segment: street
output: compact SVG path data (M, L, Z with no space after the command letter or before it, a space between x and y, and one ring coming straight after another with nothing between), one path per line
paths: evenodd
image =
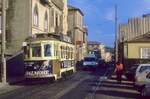
M55 82L51 83L38 81L33 81L29 83L21 82L13 85L9 87L1 88L0 89L0 99L129 99L135 99L139 98L139 94L133 87L132 83L124 80L122 84L117 84L115 79L114 78L108 79L106 77L109 73L108 69L100 69L93 73L86 71L79 71L73 75L70 79L66 80L62 80Z
M0 0L0 75L0 99L141 99L150 96L150 29L150 1L148 0L97 0L92 1L90 0Z

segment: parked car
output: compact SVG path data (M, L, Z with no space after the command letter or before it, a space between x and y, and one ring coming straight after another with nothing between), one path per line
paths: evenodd
M135 78L136 70L139 65L135 64L137 65L130 66L132 67L130 68L129 69L125 71L125 75L127 79L127 80L131 81L135 81Z
M83 69L86 70L95 70L97 68L98 64L97 60L95 56L96 55L90 54L86 56L85 57L83 61Z
M149 72L150 74L150 64L141 64L137 67L135 77L135 86L138 90L138 92L139 90L140 92L143 87L144 86L148 83L150 83L150 78L146 75L148 75Z
M144 97L148 97L146 96L150 97L150 82L146 84L141 88L141 96ZM150 71L146 76L149 80L150 78Z
M143 87L141 90L141 96L144 97L150 97L150 83L148 83L144 86Z

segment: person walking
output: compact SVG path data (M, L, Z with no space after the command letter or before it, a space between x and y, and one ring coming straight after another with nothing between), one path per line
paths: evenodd
M115 67L115 71L117 76L117 79L118 83L121 83L122 79L123 69L123 64L119 62L117 62Z

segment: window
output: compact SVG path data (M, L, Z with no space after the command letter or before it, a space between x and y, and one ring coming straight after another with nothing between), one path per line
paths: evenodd
M71 48L71 59L75 58L74 57L73 48Z
M32 47L32 57L41 57L41 48L40 44L35 44L33 45L32 45L31 49Z
M61 51L61 58L63 58L63 47L62 46L60 47Z
M141 73L146 70L150 70L150 66L142 66L139 71Z
M141 48L141 58L144 59L149 59L150 57L150 48Z
M0 14L0 35L1 33L1 32L2 26L1 28L2 24L2 19L1 18L2 18Z
M24 58L29 58L30 57L30 53L29 49L30 45L25 46L23 47L24 51Z
M47 33L48 29L48 15L46 10L45 14L44 23L44 29Z
M58 27L59 27L60 23L60 17L58 13L56 13L55 18L55 26Z
M47 56L51 56L51 45L50 44L46 44L45 46L44 44L44 56L49 57Z
M38 23L39 20L38 17L39 17L38 14L39 16L38 12L38 8L36 4L33 12L33 24L36 26L38 26L39 21Z
M54 44L54 56L56 56L56 44Z
M57 18L55 20L55 24L57 28L58 26L58 15L57 13L55 18Z
M51 27L54 27L54 23L55 25L54 20L54 16L55 12L53 8L52 7L51 14L51 21L50 19L51 23L50 21L51 25L50 23Z

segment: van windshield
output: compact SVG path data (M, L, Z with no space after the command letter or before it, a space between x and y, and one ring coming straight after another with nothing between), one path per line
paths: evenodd
M94 58L87 57L89 58L84 58L84 61L96 61L96 59Z

